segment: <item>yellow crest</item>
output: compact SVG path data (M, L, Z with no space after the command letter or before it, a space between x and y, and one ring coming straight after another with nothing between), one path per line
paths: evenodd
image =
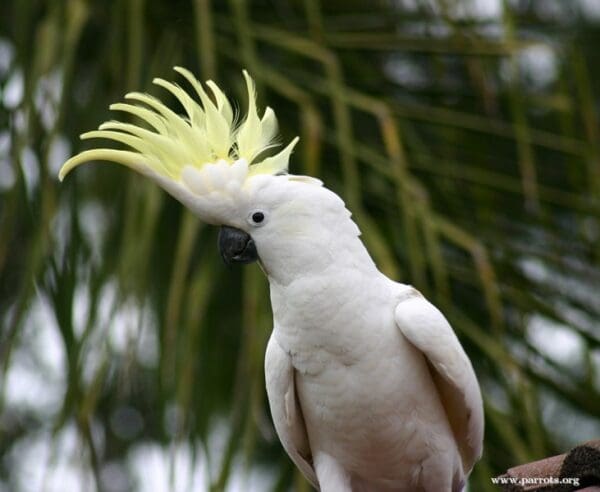
M149 171L164 179L180 182L184 168L197 171L215 164L225 168L237 162L247 167L247 174L275 174L287 171L290 154L298 139L294 138L279 154L254 162L268 149L275 145L274 141L277 131L277 121L273 110L267 107L262 117L258 117L254 82L245 70L243 71L248 93L248 113L238 126L230 103L219 87L212 81L205 82L212 93L213 99L207 94L202 85L189 70L175 66L176 71L184 77L195 91L196 97L192 96L177 84L158 78L152 82L166 89L178 99L185 111L185 116L180 116L166 106L157 98L137 92L128 93L124 98L134 103L117 103L110 106L111 110L126 112L145 122L149 129L134 124L115 121L104 122L97 130L81 134L81 139L104 138L128 145L132 150L101 148L84 151L72 157L64 164L59 173L60 181L75 167L82 163L94 160L105 160L119 163L141 172Z

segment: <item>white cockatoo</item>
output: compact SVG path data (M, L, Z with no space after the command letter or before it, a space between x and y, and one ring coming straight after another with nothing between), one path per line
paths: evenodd
M61 181L72 168L86 161L105 160L121 163L151 178L205 222L221 226L218 245L226 263L259 261L269 281L274 327L265 354L266 387L275 429L288 455L315 488L324 492L369 491L460 491L482 451L484 420L480 389L471 364L446 318L413 287L389 279L379 271L360 239L360 232L341 198L315 178L287 174L288 162L297 138L276 155L265 157L265 150L272 148L278 127L273 110L268 107L260 118L256 108L254 83L244 71L248 94L248 114L238 123L228 99L212 80L206 83L211 96L189 71L175 67L197 93L193 97L176 84L157 78L154 82L175 95L187 114L181 117L150 95L133 92L125 96L131 103L112 104L111 109L126 112L144 121L148 127L114 121L107 122L81 138L107 138L129 146L131 150L101 149L86 150L68 160L60 171Z

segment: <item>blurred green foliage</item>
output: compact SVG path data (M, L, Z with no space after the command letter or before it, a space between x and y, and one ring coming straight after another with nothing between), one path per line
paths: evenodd
M393 1L207 0L14 0L0 4L0 490L85 490L142 490L155 462L140 450L163 449L170 490L200 487L230 491L239 469L260 470L264 480L252 490L309 490L277 442L266 404L262 370L264 349L271 327L268 287L258 268L226 269L217 254L215 230L200 223L156 186L118 166L101 164L82 167L59 186L56 172L66 157L86 147L76 136L111 118L107 107L132 89L154 92L152 77L174 78L173 65L189 66L202 79L212 78L244 107L241 68L247 68L258 83L259 105L276 107L284 142L299 133L301 141L291 163L292 173L317 175L346 200L379 267L389 275L418 287L447 314L473 362L486 398L486 450L470 481L471 490L493 490L489 478L513 465L551 455L600 432L600 153L598 117L600 86L600 11L592 1L518 0L397 0ZM180 471L181 449L193 470Z

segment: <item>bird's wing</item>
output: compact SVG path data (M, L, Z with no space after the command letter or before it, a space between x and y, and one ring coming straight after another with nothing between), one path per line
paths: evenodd
M399 303L395 311L395 320L402 333L426 358L439 393L460 452L465 474L469 473L475 463L482 454L484 426L483 405L480 389L472 365L453 330L441 312L414 290L417 295L406 298Z
M295 385L295 370L289 356L282 348L272 334L268 343L265 359L265 366L266 388L275 429L284 448L292 460L312 485L319 490L318 483L312 463L312 455L302 412L297 396Z

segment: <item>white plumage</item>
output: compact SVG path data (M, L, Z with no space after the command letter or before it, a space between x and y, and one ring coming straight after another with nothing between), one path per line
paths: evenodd
M175 95L187 113L183 118L149 95L133 93L125 97L139 104L114 104L112 108L143 119L151 129L111 121L100 126L100 130L84 134L82 138L107 138L130 146L133 150L98 149L86 150L68 160L60 171L61 179L73 168L86 161L101 159L118 162L151 178L208 223L227 226L218 243L226 260L245 263L258 259L269 279L274 323L265 358L267 391L275 428L287 453L309 481L323 492L396 491L458 492L482 451L483 409L480 390L470 362L444 316L412 287L392 281L379 272L359 238L360 232L340 198L314 178L284 174L297 138L275 156L265 157L263 152L272 146L277 126L274 112L268 108L260 119L257 113L253 82L247 74L248 114L238 125L226 96L209 80L213 100L188 70L176 68L193 88L202 105L175 84L157 78L154 82Z
M483 415L480 391L471 364L443 315L412 287L391 281L377 270L357 235L357 230L339 199L326 189L314 187L307 193L305 185L291 184L286 195L296 206L304 220L296 223L294 238L310 237L296 245L303 250L301 263L279 261L279 248L287 258L294 248L288 239L279 240L262 231L253 235L270 282L274 327L266 352L265 369L268 395L276 430L288 454L312 484L325 492L364 491L440 491L461 490L465 477L481 454L483 433ZM277 220L273 211L270 224Z

